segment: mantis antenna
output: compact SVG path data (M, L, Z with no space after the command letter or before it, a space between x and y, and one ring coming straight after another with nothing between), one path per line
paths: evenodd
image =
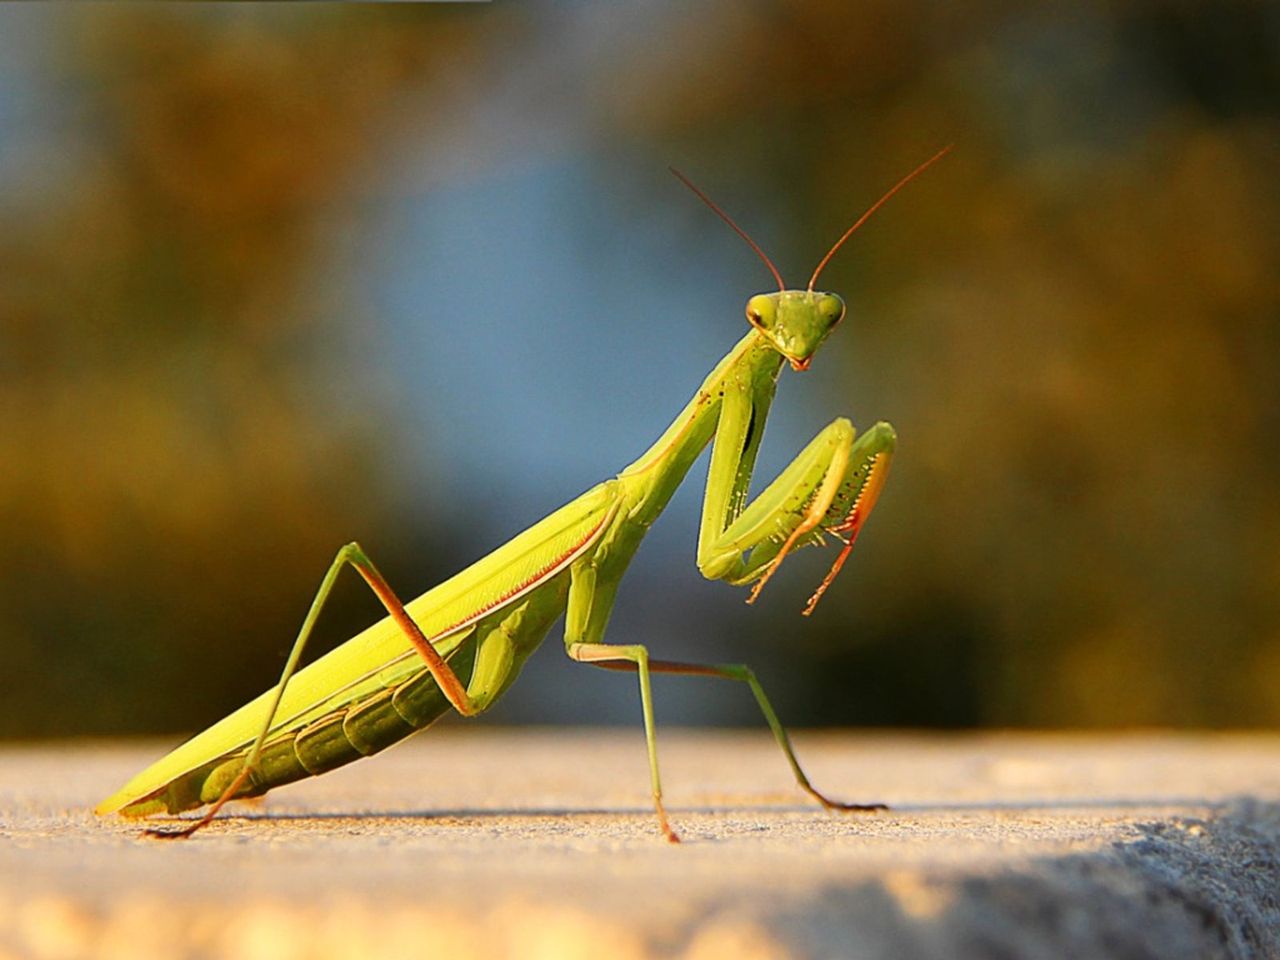
M743 239L768 267L778 284L779 291L785 291L785 284L779 272L770 259L759 246L742 228L738 226L730 216L705 194L683 174L674 167L668 167L669 171L675 176L712 210L720 217Z
M945 147L902 179L878 200L842 235L818 264L808 284L808 291L812 292L820 273L836 252L855 231L862 225L884 204L901 189L952 150L953 144Z

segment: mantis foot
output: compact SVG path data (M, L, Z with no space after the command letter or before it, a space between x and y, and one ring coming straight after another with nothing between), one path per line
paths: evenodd
M865 804L849 803L833 800L806 784L801 784L804 789L827 810L839 812L851 812L868 813L885 812L891 810L886 804L880 803Z
M886 812L890 810L889 806L883 803L863 804L828 801L823 804L825 809L840 812L852 812L869 813Z
M659 795L655 795L654 799L656 811L658 815L660 829L669 843L676 844L681 842L680 838L670 826L666 813L665 808Z
M170 840L187 839L203 825L203 821L197 821L193 826L177 829L146 828L140 833L141 837Z

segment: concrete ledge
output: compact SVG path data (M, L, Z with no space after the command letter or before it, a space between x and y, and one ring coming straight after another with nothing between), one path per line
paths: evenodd
M0 755L0 957L386 958L415 956L545 958L992 958L1277 958L1280 943L1280 736L912 736L801 732L796 744L816 783L844 799L888 801L891 814L827 815L800 796L767 733L662 731L660 746L672 820L687 842L672 848L659 839L648 804L643 738L639 731L511 731L451 724L368 761L272 794L262 806L244 806L191 842L140 841L135 823L92 817L87 808L168 746L160 743L7 748Z

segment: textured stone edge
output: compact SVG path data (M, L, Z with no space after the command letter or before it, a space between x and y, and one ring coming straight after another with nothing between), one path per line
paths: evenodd
M375 906L369 898L308 903L270 899L244 903L159 902L141 895L93 909L67 896L41 895L0 904L0 960L16 957L134 957L145 955L273 960L376 957L523 958L620 958L679 957L685 960L852 957L891 960L960 960L997 957L1044 960L1072 957L1178 960L1280 958L1280 805L1242 798L1203 818L1178 818L1139 825L1137 838L1076 854L1039 858L988 872L900 870L872 880L813 888L793 895L710 900L676 922L639 923L593 914L570 897L506 899L490 903L392 902Z
M843 889L827 889L811 904L773 918L767 926L800 957L838 956L854 949L861 958L971 958L1016 957L1020 960L1057 960L1066 957L1185 960L1280 958L1280 805L1244 798L1223 806L1214 817L1175 819L1138 825L1139 838L1080 854L1036 859L1023 866L985 874L940 876L906 872Z

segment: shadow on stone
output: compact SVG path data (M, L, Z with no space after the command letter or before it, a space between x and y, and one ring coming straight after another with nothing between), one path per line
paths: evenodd
M855 956L872 960L1056 960L1071 958L1106 960L1271 960L1280 956L1280 806L1247 798L1232 802L1212 819L1183 818L1140 826L1141 836L1095 853L1032 860L1025 868L995 872L989 875L901 872L854 886L830 888L798 909L780 908L766 919L766 926L805 956Z

